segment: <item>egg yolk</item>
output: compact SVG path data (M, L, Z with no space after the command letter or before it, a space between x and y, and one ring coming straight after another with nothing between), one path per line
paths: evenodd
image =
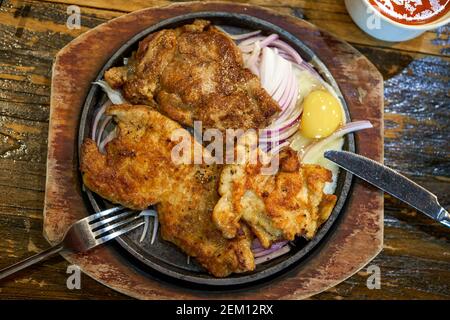
M340 125L342 121L342 110L340 104L336 98L326 90L317 90L311 92L305 99L303 103L303 112L300 129L302 135L308 138L323 138L332 134Z

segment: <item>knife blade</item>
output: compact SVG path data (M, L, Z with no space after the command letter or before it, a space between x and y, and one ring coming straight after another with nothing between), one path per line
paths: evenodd
M324 153L325 158L335 163L339 166L380 189L388 193L418 210L424 213L433 219L450 228L450 216L447 210L440 205L438 201L437 196L396 171L381 164L371 159L346 151L337 151L331 150Z

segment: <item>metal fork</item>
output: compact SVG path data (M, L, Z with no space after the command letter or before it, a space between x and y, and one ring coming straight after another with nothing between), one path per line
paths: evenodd
M96 213L78 221L71 225L61 242L46 250L23 260L4 269L0 270L0 280L10 275L47 258L63 250L78 252L84 252L119 236L135 229L144 224L144 221L136 223L136 220L142 217L133 212L121 212L126 208L120 207L116 207L100 212Z

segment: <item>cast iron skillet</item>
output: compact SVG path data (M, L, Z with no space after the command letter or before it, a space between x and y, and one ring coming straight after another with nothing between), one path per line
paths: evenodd
M257 266L254 271L240 274L234 274L225 278L216 278L210 275L191 258L189 264L186 255L173 245L161 239L159 235L154 244L150 244L150 237L146 237L143 242L138 242L142 232L142 227L117 239L120 246L130 253L126 258L138 259L131 263L138 265L144 264L152 269L152 275L159 274L165 279L172 279L179 283L219 289L241 287L262 282L296 266L316 249L332 227L343 208L351 186L352 178L351 174L341 170L339 174L336 192L338 199L335 207L326 223L320 228L314 238L309 242L300 237L293 242L294 246L290 252L269 262ZM130 56L132 51L136 50L139 42L148 35L161 29L172 28L189 23L198 18L207 19L220 26L229 32L235 34L243 33L253 30L262 30L264 34L276 33L298 51L303 58L313 64L325 80L335 89L343 104L348 121L350 121L348 109L337 84L326 67L314 53L300 40L279 27L268 22L248 15L223 12L200 12L188 14L165 20L146 29L133 37L118 50L103 67L95 80L102 79L105 71L114 66L123 65L123 58ZM98 107L107 97L97 85L92 85L85 102L80 122L78 146L80 149L83 139L90 136L93 118ZM102 210L113 205L92 192L85 190L87 200L94 211ZM355 152L354 138L351 134L345 137L344 149ZM153 230L151 224L149 230Z

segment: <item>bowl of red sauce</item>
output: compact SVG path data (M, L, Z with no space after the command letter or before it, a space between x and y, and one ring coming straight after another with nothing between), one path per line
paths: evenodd
M450 0L345 0L346 7L354 22L364 31L370 35L380 40L396 42L401 41L405 41L416 37L428 30L434 29L444 25L450 22Z

